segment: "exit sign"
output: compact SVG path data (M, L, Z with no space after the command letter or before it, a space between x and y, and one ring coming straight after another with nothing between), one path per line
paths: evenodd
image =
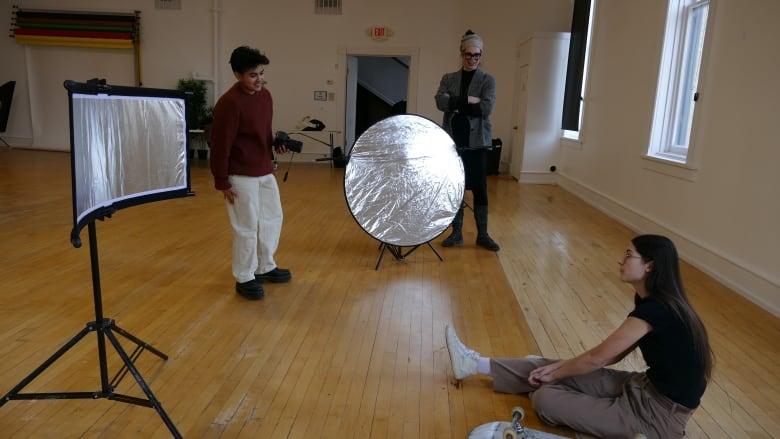
M369 36L374 40L385 40L392 36L392 32L389 28L382 26L372 26L368 31Z

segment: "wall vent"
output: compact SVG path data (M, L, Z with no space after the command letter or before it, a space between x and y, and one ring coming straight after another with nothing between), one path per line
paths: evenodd
M314 0L315 6L315 15L342 15L342 0Z
M181 0L155 0L155 9L172 10L181 10Z

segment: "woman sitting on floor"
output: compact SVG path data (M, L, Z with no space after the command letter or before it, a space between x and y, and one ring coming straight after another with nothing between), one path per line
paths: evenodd
M648 438L671 439L684 437L686 424L697 407L710 379L714 361L706 330L687 297L681 281L678 255L674 244L667 238L655 235L641 235L634 238L619 262L621 279L635 289L635 306L623 323L599 345L571 359L559 360L530 356L519 359L485 358L464 346L451 326L446 327L446 340L456 380L480 373L492 376L494 390L503 393L530 393L533 408L542 420L553 425L564 425L579 431L605 438L630 438L642 433ZM638 347L648 367L643 373L604 368L621 360Z

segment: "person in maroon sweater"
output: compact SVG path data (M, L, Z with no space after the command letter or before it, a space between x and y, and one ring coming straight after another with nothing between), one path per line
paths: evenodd
M263 282L281 283L290 281L292 277L290 271L278 267L274 259L280 238L283 216L278 186L274 173L273 150L283 154L288 150L282 145L275 145L272 131L273 103L270 93L265 87L264 73L270 59L256 49L241 45L233 51L230 58L230 64L237 81L217 102L213 110L210 165L216 189L222 192L233 231L233 254L232 271L236 281L236 292L248 299L255 300L264 298Z

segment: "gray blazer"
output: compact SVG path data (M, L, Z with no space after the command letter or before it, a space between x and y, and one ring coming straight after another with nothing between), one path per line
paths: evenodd
M495 100L496 81L493 76L477 69L469 86L468 95L481 98L479 105L481 112L481 117L469 117L470 126L469 147L492 147L492 128L489 118L492 112ZM460 92L460 87L462 72L459 70L455 72L445 74L442 78L435 96L436 105L438 109L444 112L442 128L452 136L451 120L456 109L450 107L450 96L458 96Z

